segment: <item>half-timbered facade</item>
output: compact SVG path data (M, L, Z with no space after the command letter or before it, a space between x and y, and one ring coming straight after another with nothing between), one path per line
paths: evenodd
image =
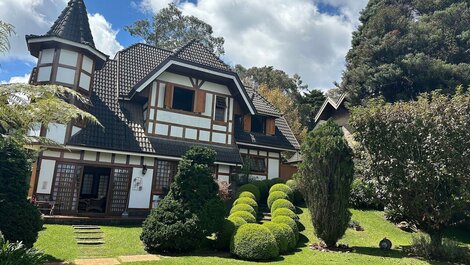
M232 182L231 176L248 156L253 162L251 177L258 179L280 178L281 152L298 150L298 144L282 114L254 90L244 86L237 75L217 57L196 40L174 51L165 50L144 44L135 44L119 52L111 59L96 48L89 28L86 10L83 0L71 0L47 34L41 36L29 35L26 38L31 54L39 59L37 65L33 70L30 82L34 84L58 84L70 87L89 97L91 106L81 106L97 117L102 126L77 122L70 124L52 124L47 127L39 126L34 133L62 143L66 148L49 147L41 152L31 179L32 192L39 201L54 201L57 212L63 214L87 214L91 213L113 215L146 213L166 194L177 170L178 160L192 146L203 146L213 148L217 153L213 176L219 181Z

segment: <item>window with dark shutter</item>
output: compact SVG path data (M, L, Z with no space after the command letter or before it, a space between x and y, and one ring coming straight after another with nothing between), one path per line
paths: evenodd
M266 117L262 116L258 116L256 115L251 118L251 130L252 132L265 134L266 130Z
M226 97L216 96L216 101L215 116L215 120L218 121L225 121L225 111L227 107L226 101Z
M192 112L194 111L194 97L195 93L194 90L191 90L178 87L174 87L173 91L173 95L172 108L174 109Z

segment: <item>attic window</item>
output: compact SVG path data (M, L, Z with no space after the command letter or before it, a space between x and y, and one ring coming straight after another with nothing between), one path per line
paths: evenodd
M194 102L194 96L195 92L193 90L185 89L178 87L174 87L173 97L172 108L174 109L181 110L189 112L193 112Z
M227 107L226 103L226 99L225 97L217 96L216 99L215 118L216 121L225 121L225 111Z
M266 117L260 116L252 116L251 121L251 131L256 133L260 133L264 134L266 131Z

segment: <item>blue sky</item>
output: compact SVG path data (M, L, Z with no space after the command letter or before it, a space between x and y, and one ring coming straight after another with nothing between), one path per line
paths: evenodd
M357 27L359 12L365 5L367 0L230 0L112 0L85 0L96 45L113 58L115 52L141 40L131 36L123 28L138 19L149 18L170 2L176 2L184 14L196 16L212 25L216 36L224 36L226 53L222 59L232 65L239 63L246 67L270 65L283 70L290 74L299 73L310 88L329 89L334 81L339 81L344 65L344 58L350 46L351 33ZM15 25L17 34L11 38L12 48L8 55L0 55L0 82L24 82L35 63L35 59L28 54L24 39L24 34L44 34L65 6L68 0L1 0L0 5L0 19Z

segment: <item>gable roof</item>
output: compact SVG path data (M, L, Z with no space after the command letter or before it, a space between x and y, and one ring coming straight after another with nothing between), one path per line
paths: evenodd
M227 71L231 71L229 66L224 63L220 58L216 56L199 42L196 40L192 40L187 44L183 46L174 52L173 56L175 56L178 58L190 61L211 67L217 69Z
M69 40L80 43L88 44L92 47L95 47L93 37L91 32L87 15L87 11L83 0L70 0L66 8L62 12L58 18L50 29L45 36L54 36Z
M268 100L258 93L255 89L251 87L245 86L245 88L249 96L255 107L258 114L264 115L268 116L281 117L282 115L275 106L271 104Z
M317 123L323 113L327 107L327 106L331 106L332 107L336 110L342 105L346 97L346 94L343 94L339 99L335 101L335 100L329 97L327 97L321 107L317 113L315 117L315 123Z

